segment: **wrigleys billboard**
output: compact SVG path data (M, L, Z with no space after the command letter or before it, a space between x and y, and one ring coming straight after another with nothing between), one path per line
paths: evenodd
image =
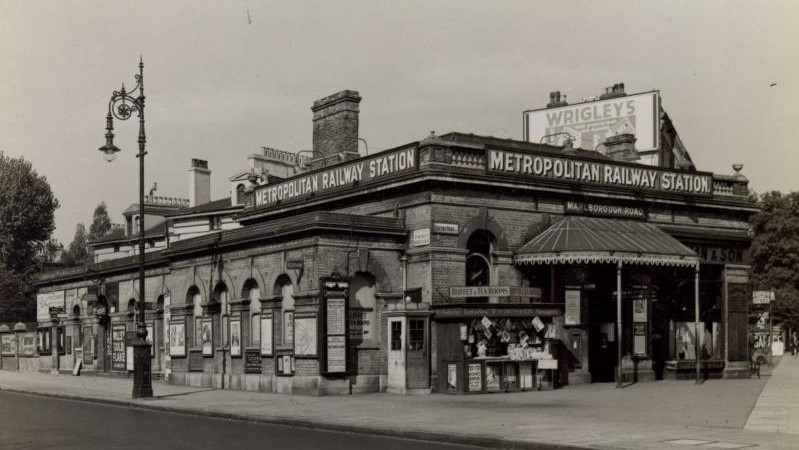
M525 139L529 142L562 145L567 133L575 139L573 145L580 148L592 150L608 137L620 134L632 134L636 136L636 148L640 151L655 150L659 148L660 134L660 99L658 91L649 92L543 109L524 111L524 127Z

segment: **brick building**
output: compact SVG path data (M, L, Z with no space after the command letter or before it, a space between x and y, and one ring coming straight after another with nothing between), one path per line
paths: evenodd
M358 156L358 92L342 91L313 103L314 151L309 159L252 157L253 171L231 177L231 199L180 209L166 217L168 247L146 253L146 319L153 343L153 372L172 383L288 393L337 394L388 390L396 393L505 391L614 380L620 367L622 377L644 380L690 373L699 358L710 375L735 376L747 368L747 280L748 219L757 209L747 201L747 178L630 162L634 136L612 136L603 152L457 133L436 135L364 157ZM38 300L40 370L67 370L80 358L86 371L124 374L131 365L125 334L134 330L137 262L132 256L46 273L40 278ZM204 224L208 217L226 226L192 229L192 236L174 235L191 221ZM694 324L697 303L701 324ZM264 155L281 153L267 148Z

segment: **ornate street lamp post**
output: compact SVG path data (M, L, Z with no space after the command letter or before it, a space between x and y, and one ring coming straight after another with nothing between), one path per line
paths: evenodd
M120 149L114 145L113 120L114 116L120 120L128 120L135 111L139 119L139 127L138 142L139 152L136 156L139 160L139 299L138 303L137 340L133 343L134 351L134 382L132 394L133 399L153 397L151 377L150 345L146 342L147 331L145 321L145 246L144 193L144 168L145 144L146 140L144 111L145 101L143 82L143 62L140 57L139 73L134 76L137 84L133 90L127 92L123 83L121 90L113 92L109 104L109 108L106 120L106 144L98 149L103 153L103 157L109 162L113 161ZM136 98L131 94L137 94Z

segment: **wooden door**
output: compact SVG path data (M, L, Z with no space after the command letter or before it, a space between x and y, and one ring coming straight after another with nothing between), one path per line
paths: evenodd
M428 342L427 318L408 318L407 352L406 357L407 385L409 389L425 389L429 387L429 382L430 378L429 373Z

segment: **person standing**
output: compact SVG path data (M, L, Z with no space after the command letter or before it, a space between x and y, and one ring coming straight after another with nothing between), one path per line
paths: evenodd
M797 332L793 330L791 337L791 343L790 341L791 347L792 355L795 359L799 353L799 348L797 348L799 345L799 336L797 336Z

